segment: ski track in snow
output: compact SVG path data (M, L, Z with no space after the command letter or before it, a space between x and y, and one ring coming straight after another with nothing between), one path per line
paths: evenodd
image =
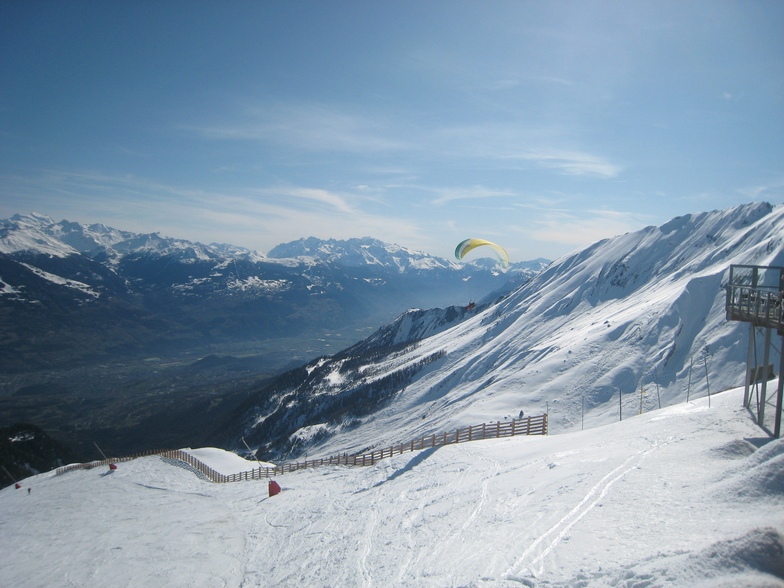
M482 460L489 461L493 467L493 472L489 474L484 474L479 494L479 499L472 511L466 518L460 527L453 532L449 537L438 544L433 550L431 557L433 559L438 559L443 552L448 552L456 542L461 542L464 534L473 524L479 514L488 502L489 498L489 487L492 477L496 476L501 469L501 465L499 461L458 446L457 450L474 460ZM480 558L488 552L493 550L493 546L487 546L477 551L469 557L475 559Z
M651 448L639 451L628 458L620 465L608 473L597 483L592 487L575 507L535 540L521 555L514 564L507 569L503 575L511 579L524 575L528 572L535 577L540 576L544 571L546 557L554 550L571 528L575 525L593 509L599 501L605 497L613 485L630 471L638 467L644 458L658 447L657 443ZM544 542L546 546L538 552L536 556L527 563L526 559Z
M363 586L372 586L373 584L371 571L367 564L368 559L373 549L373 540L374 532L378 523L378 514L375 508L371 510L364 534L364 547L361 556L358 561L359 573L363 580Z

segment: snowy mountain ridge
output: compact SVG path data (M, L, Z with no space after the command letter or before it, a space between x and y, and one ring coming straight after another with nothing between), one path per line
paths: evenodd
M144 252L156 252L160 254L168 254L179 252L201 259L209 259L224 256L244 256L250 253L247 249L219 248L215 246L208 246L183 240L163 237L158 233L140 234L120 230L101 224L84 225L66 220L56 222L49 216L33 213L28 215L17 214L8 219L0 220L0 253L12 254L21 252L42 253L63 257L79 253L95 256L102 253L110 258L115 258L120 254Z
M259 348L258 342L294 336L313 341L313 358L325 333L338 333L341 343L348 346L361 338L356 332L368 332L408 309L458 304L497 290L508 291L546 266L547 260L519 263L505 270L476 261L465 265L369 238L323 241L312 237L275 247L269 256L230 244L207 245L162 236L158 233L139 234L96 224L88 226L39 214L19 215L0 221L0 307L10 307L18 320L12 321L6 339L37 343L22 353L18 345L1 350L0 356L10 370L25 370L45 364L65 365L96 361L95 354L80 353L79 348L97 348L102 361L119 348L133 355L150 355L223 345ZM65 349L62 343L77 334L85 343ZM134 308L137 320L122 320Z
M276 246L267 254L270 259L297 259L330 262L345 267L357 267L370 266L397 267L399 271L416 270L425 270L437 268L461 268L464 264L430 255L394 244L388 244L372 237L354 238L343 240L330 239L323 240L311 237ZM534 272L541 271L550 261L542 258L535 260L510 264L513 269ZM480 258L470 261L470 265L502 272L495 261L491 261L485 258Z
M347 240L304 238L276 246L266 254L229 244L205 244L162 236L158 233L141 234L120 230L98 223L85 226L77 222L63 220L58 222L46 215L32 213L27 215L17 214L8 219L0 220L0 253L12 254L22 252L41 253L63 257L79 253L95 256L101 253L111 258L130 253L155 252L162 255L179 253L183 258L207 259L247 259L256 262L308 265L321 262L334 263L343 267L361 267L372 266L393 267L402 272L408 269L447 269L459 270L467 266L488 267L482 258L465 264L437 257L394 244L385 243L372 237L352 238ZM530 274L540 270L548 264L550 260L538 259L511 265L513 270L526 271ZM496 270L494 261L490 267Z
M316 457L383 446L445 430L517 415L549 412L551 431L560 432L579 426L598 426L619 419L619 401L627 414L683 401L687 394L699 396L743 383L749 325L725 321L723 288L731 264L784 265L784 206L755 203L729 209L679 217L663 225L608 239L561 258L499 302L422 340L405 334L415 314L404 315L396 322L397 330L382 330L352 352L351 348L310 373L306 381L309 397L322 396L321 403L339 403L341 398L371 394L375 409L358 409L352 416L330 411L331 421L299 400L304 391L293 376L261 393L264 399L248 415L240 431L261 446L278 406L289 406L285 419L309 430L318 426L322 436L297 451ZM392 345L388 360L384 358L384 345ZM427 335L427 328L421 325L414 330ZM438 314L424 314L438 323ZM303 437L291 429L292 440Z
M348 239L343 241L333 239L322 240L312 237L276 246L268 254L271 259L286 258L319 260L336 263L346 267L356 267L369 265L394 266L402 270L407 267L443 267L458 266L450 261L437 258L396 245L390 245L369 237Z
M356 350L390 347L420 340L434 335L453 326L459 322L476 313L478 307L453 307L443 309L439 308L426 310L418 309L411 309L398 317L391 323L381 328L365 340L345 352L350 354Z

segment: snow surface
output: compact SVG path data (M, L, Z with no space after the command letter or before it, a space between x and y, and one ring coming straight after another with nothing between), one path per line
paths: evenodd
M49 217L34 213L30 215L16 215L10 219L0 221L0 253L10 254L21 251L32 251L57 257L67 257L78 252L74 248L62 242L56 237L49 235L42 228L51 225L55 222Z
M274 467L274 464L265 462L249 461L236 454L217 448L209 448L187 449L182 450L205 464L217 472L224 475L230 475L235 473L248 471L255 468L262 467Z
M23 488L0 490L0 585L25 587L210 586L427 586L636 586L784 586L784 440L770 440L741 406L742 388L689 403L683 403L588 430L543 437L524 437L467 443L399 455L366 468L334 466L295 472L277 478L284 491L269 499L266 481L214 484L155 456L122 463L116 471L78 470L61 475L41 474L22 481ZM224 471L245 465L220 450L210 448L190 451L208 464Z
M33 273L42 278L53 283L63 286L78 290L93 297L98 298L101 294L94 291L89 285L79 281L62 277L43 270L27 263L20 263L20 265L24 266Z

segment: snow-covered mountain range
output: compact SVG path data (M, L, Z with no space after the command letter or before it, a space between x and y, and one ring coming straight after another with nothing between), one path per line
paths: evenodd
M316 341L327 330L343 330L343 340L356 341L363 330L376 328L408 308L462 304L496 290L508 290L544 268L546 260L515 264L507 271L479 261L461 264L369 238L325 241L309 238L278 246L266 255L224 243L208 245L153 234L138 234L95 224L89 226L32 213L0 221L0 309L12 317L3 325L2 368L13 371L110 359L113 355L145 355L231 343L275 340L281 337L301 336Z
M784 440L771 438L742 405L743 383L749 325L726 321L723 290L731 264L784 265L784 206L755 203L726 210L695 214L597 243L556 261L534 279L498 299L488 298L475 306L408 311L358 344L290 371L260 391L234 423L233 440L243 437L270 455L281 457L332 455L388 445L460 426L549 411L552 435L489 440L404 453L363 468L332 466L297 471L278 478L282 493L268 498L266 482L211 483L156 456L122 463L117 471L77 470L60 476L42 473L0 491L0 584L46 586L65 581L82 586L148 585L299 586L566 586L784 587ZM189 450L225 475L257 466L216 449Z
M261 454L273 458L335 454L385 446L448 429L534 413L549 412L552 432L605 424L626 416L742 384L744 379L749 325L725 320L725 286L731 264L784 266L784 206L755 203L729 209L678 217L663 225L608 239L564 257L499 301L469 310L409 312L362 343L332 357L314 361L266 386L244 416L235 440L244 435L262 449Z

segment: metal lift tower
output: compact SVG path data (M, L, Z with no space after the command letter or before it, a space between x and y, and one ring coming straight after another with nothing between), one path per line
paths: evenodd
M776 398L774 437L781 438L782 405L784 400L784 321L784 267L768 266L732 265L730 269L730 279L727 287L726 310L727 320L732 320L748 322L750 327L744 402L744 406L751 410L752 395L756 398L756 414L758 424L764 428L765 409L767 402L767 382L775 376L773 364L769 364L770 356L772 331L776 330L781 337L778 386ZM764 330L763 358L762 365L758 364L757 329Z

